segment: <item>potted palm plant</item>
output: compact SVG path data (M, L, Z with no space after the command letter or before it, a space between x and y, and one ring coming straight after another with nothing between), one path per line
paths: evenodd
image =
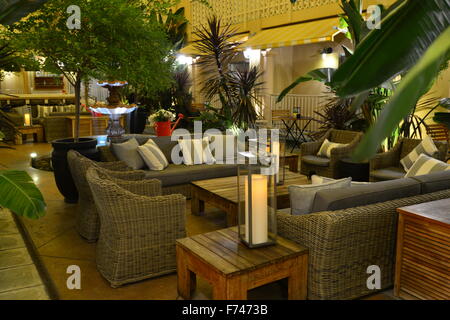
M30 60L40 56L41 69L63 74L69 83L74 87L75 93L76 116L74 137L51 142L54 149L52 157L56 183L67 202L77 202L78 195L68 167L66 155L69 149L74 149L91 158L96 158L96 139L91 137L79 137L81 85L83 81L90 78L101 79L124 79L132 86L143 89L150 94L168 87L170 83L169 75L171 60L167 58L170 48L165 34L158 26L158 22L147 15L137 2L128 2L120 0L80 0L75 2L78 9L71 13L67 13L67 9L75 3L71 0L53 0L47 2L41 9L9 27L14 45L18 51L28 52Z

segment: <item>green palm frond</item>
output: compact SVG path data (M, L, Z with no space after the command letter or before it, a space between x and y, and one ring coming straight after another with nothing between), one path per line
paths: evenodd
M7 208L19 215L35 219L44 216L45 214L46 205L43 197L41 193L34 183L31 177L25 171L19 171L9 170L7 171L0 171L0 206Z

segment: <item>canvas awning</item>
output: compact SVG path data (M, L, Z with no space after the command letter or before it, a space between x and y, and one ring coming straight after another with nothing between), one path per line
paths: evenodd
M195 48L193 41L186 46L180 50L179 51L180 54L195 56L199 56L203 54ZM237 42L244 42L248 40L248 34L238 34L240 35L236 35L230 38L230 42L234 43Z
M331 19L326 19L303 23L264 30L258 33L239 47L245 49L249 48L254 49L264 49L300 45L320 42L333 41L335 36L341 32L336 29L339 25L339 18L329 18Z

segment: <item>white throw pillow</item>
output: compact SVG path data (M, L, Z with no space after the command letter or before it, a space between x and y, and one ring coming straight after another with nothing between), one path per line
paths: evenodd
M315 175L314 174L311 178L311 181L313 185L316 185L326 183L332 181L337 181L336 179ZM351 181L351 187L356 186L372 184L374 182L367 182Z
M111 146L113 154L120 160L125 162L129 166L133 169L136 170L143 168L145 164L142 158L139 154L137 150L139 145L136 139L132 138L125 142L121 143L113 143Z
M429 156L433 156L437 153L439 152L432 139L429 135L423 139L421 143L412 150L407 156L403 158L400 162L405 170L406 171L408 171L419 157L421 154L425 154Z
M163 153L157 145L151 138L143 145L138 147L138 152L150 170L156 170L160 171L165 169L169 164L167 159Z
M345 178L340 180L330 181L322 184L300 185L291 185L287 187L289 192L291 207L291 215L300 215L307 214L311 213L314 200L317 192L321 190L330 189L348 188L351 184L351 178Z
M183 162L185 165L206 164L214 164L215 160L213 156L209 147L209 137L205 137L202 139L180 139L178 142L183 155Z
M330 142L328 139L325 139L318 153L317 152L317 156L322 157L330 158L331 156L331 150L335 148L343 147L349 145L347 144L343 144Z
M421 154L411 167L406 173L405 177L411 177L429 174L430 173L450 170L450 165L444 162L428 156L424 154Z

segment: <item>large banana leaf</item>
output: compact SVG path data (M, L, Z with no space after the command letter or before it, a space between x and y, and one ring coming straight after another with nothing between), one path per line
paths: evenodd
M429 89L437 76L444 61L449 60L450 48L450 27L447 28L428 49L416 65L412 68L401 82L391 100L384 108L374 127L369 130L358 147L355 152L354 157L358 159L367 159L374 154L381 143L394 129L401 120L409 114L416 105L418 101Z
M323 69L317 69L307 73L307 74L296 79L293 83L283 90L279 96L278 97L277 102L278 102L282 101L285 96L293 89L301 83L316 80L314 81L326 82L327 78L327 75L321 70Z
M22 215L26 217L35 219L44 216L46 205L39 189L37 188L32 179L25 171L17 171L0 171L0 206L7 208L19 215Z
M389 11L382 21L381 28L372 30L362 41L352 56L345 61L334 74L331 82L338 95L343 97L352 96L380 85L394 76L409 69L414 66L433 41L445 30L450 23L450 0L429 0L423 1L412 0L394 4L395 8Z

